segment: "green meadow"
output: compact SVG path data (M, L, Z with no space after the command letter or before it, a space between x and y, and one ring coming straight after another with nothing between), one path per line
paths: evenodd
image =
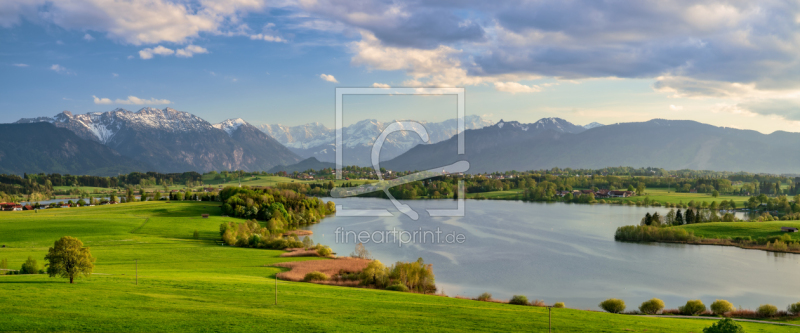
M165 202L161 201L31 212L0 212L0 245L0 258L8 258L10 268L18 269L29 255L37 259L41 268L48 247L58 238L68 235L82 239L97 259L94 274L71 285L65 279L36 275L0 275L0 331L131 332L243 332L266 331L294 332L355 331L505 331L547 331L549 310L542 307L520 306L407 293L278 281L278 305L275 301L275 274L282 270L269 265L279 262L302 260L326 260L318 258L280 258L281 251L238 248L219 245L219 224L233 218L221 217L217 202ZM688 319L652 318L568 309L552 309L553 332L699 332L714 321ZM800 331L798 328L742 322L748 333ZM195 230L199 231L200 239L191 238ZM200 218L206 212L211 218ZM136 265L138 259L138 286Z
M781 231L781 227L791 227L800 228L800 221L779 221L775 222L729 222L701 223L671 227L684 229L692 232L697 236L701 236L705 238L714 238L718 239L725 238L744 237L748 236L754 239L761 237L765 238L787 234L791 236L794 240L800 239L800 233L787 233Z

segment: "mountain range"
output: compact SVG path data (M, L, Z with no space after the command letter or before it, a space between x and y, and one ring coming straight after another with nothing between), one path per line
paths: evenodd
M153 166L121 155L112 149L98 142L82 138L73 132L65 128L60 128L46 122L23 124L0 124L0 174L49 173L112 176L121 173L129 173L135 171L153 170Z
M499 121L496 125L465 131L465 155L457 155L457 139L453 138L434 144L417 146L380 166L396 171L423 170L441 167L459 160L470 161L470 173L516 170L530 170L557 167L586 168L599 168L611 166L658 167L670 170L688 169L785 174L798 174L800 162L800 133L791 133L779 131L767 135L754 131L712 126L693 121L656 119L645 122L622 123L603 126L578 126L558 118L546 118L532 124Z
M767 135L754 131L712 126L692 121L655 119L650 121L604 125L596 123L580 126L559 118L545 118L533 123L500 120L497 124L476 115L465 118L465 155L457 155L456 121L421 123L430 135L425 143L414 133L407 131L390 134L381 148L381 167L397 171L434 169L463 159L470 162L470 173L567 167L576 168L600 168L609 166L658 167L668 169L696 169L796 174L800 159L800 133L777 132ZM0 139L0 173L46 172L113 175L120 172L141 171L173 172L223 170L269 171L300 171L333 166L335 131L319 123L312 123L300 126L266 125L255 126L240 118L230 119L214 125L192 114L172 109L143 108L135 112L122 109L76 115L65 111L54 116L22 119L13 124L2 124ZM344 165L369 166L373 140L391 123L368 119L343 128Z
M274 125L263 125L257 126L263 131L303 158L313 157L322 162L336 162L335 137L336 131L317 122L303 125L290 127L278 124ZM371 166L371 151L375 140L387 126L396 121L383 122L373 119L366 119L343 128L343 165ZM385 161L396 157L423 142L416 133L409 131L403 131L390 134L382 144L380 160ZM457 133L457 119L450 119L442 122L415 122L425 128L429 136L429 143L437 143L448 139ZM465 117L465 129L475 129L493 125L493 122L480 116L471 115Z
M143 108L136 112L120 109L110 111L74 115L67 110L53 117L20 119L16 124L47 123L67 129L83 139L104 145L121 155L152 166L152 170L141 170L146 171L172 172L226 170L262 171L278 165L292 164L301 161L300 157L289 150L273 138L241 119L233 119L214 125L197 116L170 108L161 110L154 108Z

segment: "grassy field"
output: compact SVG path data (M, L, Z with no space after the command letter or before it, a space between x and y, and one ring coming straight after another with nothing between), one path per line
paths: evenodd
M712 197L711 194L703 193L679 193L672 191L668 191L665 189L649 189L645 190L646 196L639 196L630 198L616 198L606 199L607 201L614 200L642 200L647 196L652 200L662 203L680 203L687 204L693 200L698 203L707 202L710 204L715 200L718 204L723 200L727 201L734 200L739 208L743 208L743 203L747 201L749 197L745 196L721 195L716 198Z
M10 268L18 268L28 256L33 256L41 266L48 246L61 236L69 235L83 239L97 259L94 276L71 285L66 280L37 275L0 276L0 331L160 332L164 331L227 332L278 331L284 332L361 331L547 331L547 308L509 305L407 293L327 286L295 282L278 282L279 304L274 306L274 275L282 270L270 266L276 262L325 259L280 257L281 251L236 248L217 245L219 224L232 218L221 217L217 203L195 202L144 202L118 205L30 212L0 212L0 245L0 258L8 258ZM700 332L713 321L663 318L650 318L566 309L553 309L553 332ZM789 327L743 323L748 333L799 331ZM135 285L135 262L138 258L138 285ZM201 239L196 240L191 237L193 230L199 230ZM200 218L204 212L212 215L207 219Z
M749 236L754 239L761 237L780 236L786 234L790 235L794 239L800 239L800 233L787 233L780 231L783 226L800 228L800 221L781 221L779 222L735 222L703 223L679 226L673 228L681 228L693 232L697 236L702 236L706 238L715 238L720 239L726 237L740 237Z

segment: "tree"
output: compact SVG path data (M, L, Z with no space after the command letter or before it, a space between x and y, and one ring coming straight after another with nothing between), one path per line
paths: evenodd
M20 270L20 274L38 274L39 270L37 261L30 256L29 256L27 260L22 266Z
M644 225L646 225L648 226L652 224L652 217L648 211L645 216L643 220Z
M88 247L84 247L82 242L75 237L65 236L55 242L53 247L50 248L44 260L48 261L47 268L47 274L51 277L58 277L69 278L70 283L74 283L74 278L82 275L88 277L92 272L96 258L93 258Z
M666 306L662 300L654 298L647 301L643 302L639 308L641 312L646 314L653 315L657 313L662 310Z
M691 224L695 223L695 219L694 214L692 209L687 209L685 217L685 223L687 224Z
M676 225L683 225L684 223L684 218L682 213L680 209L676 212L674 223Z
M360 242L356 245L355 252L351 254L351 257L355 258L366 259L371 259L370 253L368 252L363 244L363 243Z
M314 246L314 242L307 236L305 236L302 241L303 244L305 249L308 249Z
M624 311L626 307L624 301L619 299L612 298L604 301L599 304L599 307L606 311L610 313L620 313Z
M711 304L710 308L713 313L717 315L722 315L725 313L735 310L733 304L725 300L718 300L720 299L716 300Z
M711 326L704 328L703 333L744 333L745 331L742 326L737 323L733 320L729 318L725 318L715 323Z
M715 189L712 193L712 197L717 198L719 196L719 192L716 190Z
M640 182L637 187L636 190L636 194L639 196L643 195L646 188L644 183L642 182Z

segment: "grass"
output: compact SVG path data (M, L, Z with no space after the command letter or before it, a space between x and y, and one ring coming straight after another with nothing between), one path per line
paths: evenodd
M547 308L491 303L415 294L284 281L278 282L279 304L274 306L274 275L287 269L270 266L277 263L328 259L308 257L280 257L281 251L239 248L217 245L219 223L233 219L221 217L217 202L145 202L39 212L0 212L0 243L8 246L0 249L0 258L8 258L10 268L18 268L30 254L41 264L48 247L61 236L72 235L84 241L97 259L95 274L72 285L65 280L38 275L0 276L0 331L156 332L169 331L226 332L279 331L283 332L358 331L546 331L548 321ZM670 318L647 318L568 309L553 309L553 326L555 332L699 332L713 322ZM748 332L786 332L793 328L742 322ZM200 230L200 240L192 239L193 230ZM138 286L136 282L134 260L138 260ZM202 213L211 213L211 218L201 219Z
M647 189L644 196L640 196L629 198L614 198L606 199L606 201L642 200L646 197L661 203L672 203L676 204L682 202L686 204L693 200L697 203L708 202L709 205L715 200L718 204L723 200L727 201L734 200L736 203L738 208L743 208L744 203L750 198L746 196L724 195L719 195L716 199L709 193L679 193L665 189L657 189Z
M702 236L705 238L717 238L715 239L751 236L752 240L761 237L781 236L785 234L789 235L794 239L800 239L800 233L786 233L781 231L781 227L793 227L800 228L800 221L779 221L777 222L728 222L706 223L693 224L674 227L684 229L694 233L696 237Z

